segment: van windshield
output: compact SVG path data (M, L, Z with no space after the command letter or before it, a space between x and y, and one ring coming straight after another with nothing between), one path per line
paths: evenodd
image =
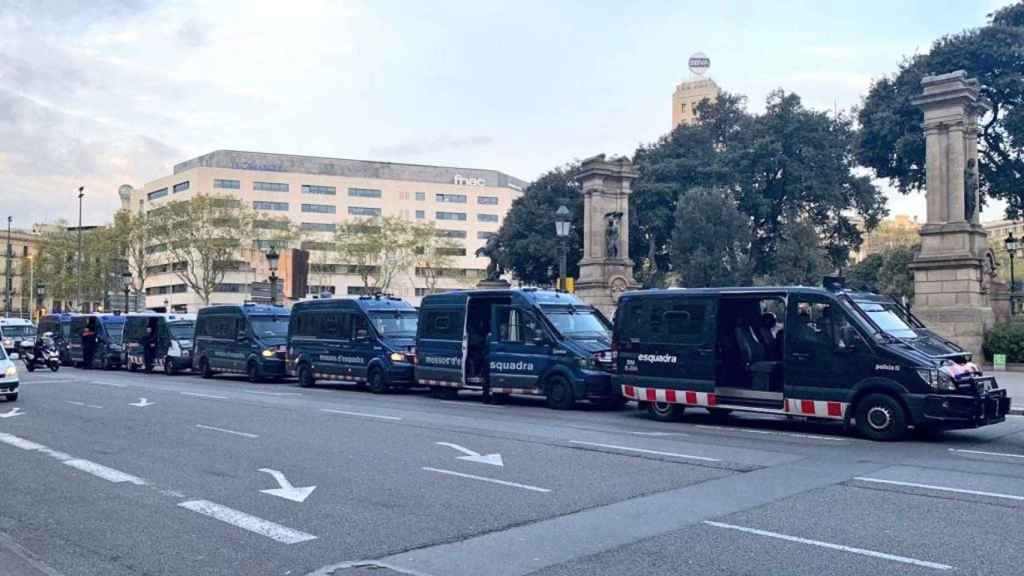
M403 312L385 312L371 313L370 317L378 333L387 338L415 337L417 332L418 316L416 312L410 311Z
M853 301L860 311L868 317L885 333L899 339L916 338L918 334L915 329L915 323L909 316L904 309L893 303L857 300Z
M4 338L26 338L35 336L36 332L36 328L31 325L9 325L7 326L3 326L0 330Z
M289 321L289 316L271 316L254 316L250 317L250 322L254 334L258 337L279 337L283 338L287 337Z
M167 325L172 339L179 340L191 340L193 336L194 324L190 322L186 323L171 323Z
M115 344L120 344L122 341L125 322L124 322L123 318L116 320L109 319L101 321L103 327L111 342Z
M569 308L552 308L544 307L545 315L563 337L575 339L609 338L609 329L599 316L589 309Z

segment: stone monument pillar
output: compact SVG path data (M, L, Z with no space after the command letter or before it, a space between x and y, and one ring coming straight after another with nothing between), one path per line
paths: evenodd
M978 116L986 109L977 82L962 71L922 78L923 93L912 102L924 112L924 130L926 141L926 177L927 219L920 231L922 249L911 266L915 280L915 313L932 329L971 352L980 362L983 336L994 320L989 298L989 277L986 271L987 234L979 222L978 156L977 152Z
M631 191L631 183L637 176L627 158L616 158L609 160L602 154L583 161L578 179L584 198L583 256L580 262L580 276L576 286L576 294L586 302L602 311L610 319L614 313L618 295L624 291L636 288L637 284L633 277L633 263L628 257L629 235L629 195Z

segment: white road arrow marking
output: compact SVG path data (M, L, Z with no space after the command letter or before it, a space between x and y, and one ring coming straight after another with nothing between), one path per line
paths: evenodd
M18 408L12 408L9 412L0 414L0 418L9 418L20 415L25 414Z
M438 445L449 447L461 452L466 455L457 457L457 459L478 463L501 467L503 467L503 459L499 453L495 453L483 455L474 451L453 443L443 442L437 442Z
M144 407L150 406L155 404L155 402L149 402L146 398L142 397L144 398L140 398L140 401L136 403L130 403L131 406Z
M260 490L259 492L280 497L300 503L307 499L310 494L316 489L316 486L300 487L294 487L281 471L265 468L261 468L259 471L270 474L277 482L281 488Z

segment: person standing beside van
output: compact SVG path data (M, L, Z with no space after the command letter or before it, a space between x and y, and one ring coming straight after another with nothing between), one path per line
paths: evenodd
M91 368L95 356L97 336L95 322L95 318L89 318L86 323L83 329L82 336L83 368L87 369Z

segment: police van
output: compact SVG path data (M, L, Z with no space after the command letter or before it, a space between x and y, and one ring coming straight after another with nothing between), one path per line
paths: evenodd
M299 385L305 387L313 386L317 380L351 382L367 386L373 393L382 393L393 387L404 387L414 384L413 355L417 326L417 310L403 299L382 295L353 298L321 299L298 302L293 306L289 330L288 359L289 371L297 376Z
M450 395L462 389L484 391L486 395L526 394L544 396L549 406L558 409L571 409L577 401L587 399L608 407L621 407L624 402L617 390L611 387L610 375L599 367L599 355L610 349L610 324L600 313L570 294L526 289L457 291L427 296L422 299L416 344L416 379L419 384L430 386L435 395Z
M19 318L0 318L0 340L3 346L8 355L17 354L21 342L25 340L35 340L36 334L36 327L30 320Z
M169 376L192 367L192 353L196 314L178 314L142 313L128 315L126 320L124 342L126 367L131 371L142 369L149 371L155 368L163 370ZM147 358L147 346L150 350Z
M38 334L43 334L50 333L59 355L62 364L69 367L72 363L68 346L70 337L70 329L71 319L73 315L69 313L59 313L44 316L39 320L38 329Z
M861 434L874 440L897 440L912 426L917 429L945 429L977 427L1005 420L1011 401L992 377L984 377L964 350L926 328L919 320L891 299L871 293L849 291L837 284L828 289L803 287L657 290L625 293L618 300L613 337L614 381L625 397L636 401L656 420L676 420L688 407L700 407L720 416L736 411L837 420L854 425Z
M69 355L73 365L85 368L97 368L110 369L119 367L123 360L123 352L122 341L125 315L97 313L72 316L70 320L68 344Z
M283 307L252 304L241 305L221 305L208 307L199 311L196 319L194 349L194 365L203 378L209 378L220 372L246 375L252 383L286 376L285 365L286 348L289 320L289 311Z

